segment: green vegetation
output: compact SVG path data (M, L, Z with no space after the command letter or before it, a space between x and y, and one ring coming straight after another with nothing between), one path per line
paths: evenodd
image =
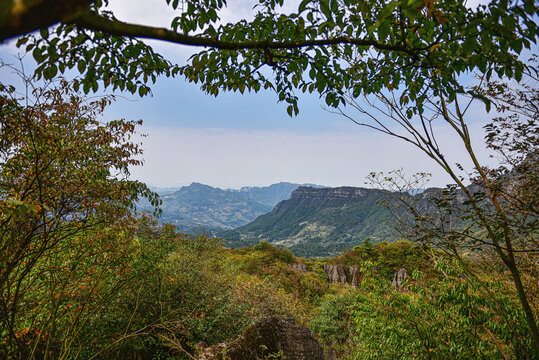
M65 81L38 94L35 104L22 105L14 99L12 88L4 88L2 142L13 146L6 147L2 169L2 272L0 353L2 357L18 359L189 359L205 346L235 339L250 322L267 315L291 316L314 331L327 354L337 354L340 358L419 357L444 359L450 357L492 358L510 356L518 358L529 356L531 341L524 314L519 308L516 296L502 273L492 271L492 263L478 257L466 256L460 262L441 258L442 252L405 241L373 243L368 240L334 258L314 261L296 258L290 250L263 242L249 248L226 249L215 239L178 233L172 225L159 226L147 215L135 215L130 209L142 195L147 195L157 204L157 199L141 184L124 180L111 171L126 171L127 164L135 164L138 147L127 140L137 124L120 121L101 126L98 115L108 101L100 100L87 106ZM362 281L358 290L344 284L330 284L322 268L325 263L361 267ZM395 269L404 267L413 275L404 289L396 290L390 284ZM531 267L522 273L527 284L537 275ZM289 266L304 262L308 271L301 274Z
M521 299L496 252L477 245L482 227L472 216L478 203L459 204L451 190L434 199L432 218L416 211L426 198L413 202L401 214L410 217L401 223L413 235L421 234L420 243L404 241L374 243L369 239L335 257L316 260L296 258L289 249L262 242L254 246L228 250L216 239L179 233L173 225L160 226L148 215L132 211L142 195L157 205L159 200L142 184L124 179L129 165L138 165L139 147L128 140L138 124L122 120L101 124L98 117L110 100L106 98L88 103L63 80L43 90L37 89L26 104L17 99L13 87L2 88L2 126L3 160L1 171L1 239L0 356L17 359L190 359L206 346L235 339L248 324L266 315L290 316L313 330L326 352L342 359L394 358L535 358L533 338L526 312L519 304ZM537 232L531 212L536 200L536 173L527 142L532 121L519 128L501 118L492 124L492 146L499 146L498 125L515 130L512 143L517 154L527 154L505 176L512 186L503 199L514 199L511 228L519 228L517 250L532 247ZM538 305L536 254L524 250L518 261L519 276L528 291L527 300L534 310ZM383 191L343 188L315 190L316 196L325 195L326 208L351 208L338 194L353 192L359 197L374 202ZM323 265L359 266L361 282L357 289L345 284L330 284ZM438 217L448 211L470 225L463 229L444 229L446 216ZM396 270L405 267L410 275L404 286L398 289L390 284ZM317 202L311 198L293 199L306 209ZM297 263L305 263L305 274L291 268ZM478 214L489 215L487 205ZM461 240L473 234L473 241ZM276 210L289 206L283 202ZM402 200L415 199L408 194Z
M374 1L303 0L295 13L280 14L281 0L261 0L252 20L217 24L226 4L221 0L167 1L177 13L168 29L121 22L105 9L108 1L3 0L0 18L1 40L23 34L16 42L38 62L36 76L49 80L73 68L82 76L22 98L7 84L1 84L0 179L0 357L17 359L166 358L190 358L200 342L213 343L233 338L250 321L265 314L291 315L314 329L327 351L346 359L407 358L539 359L538 301L538 187L537 69L533 60L527 62L522 54L537 51L537 2L494 0L470 10L463 1ZM109 100L87 100L79 94L109 87L145 96L159 75L174 76L180 74L209 92L274 90L290 116L299 112L295 91L316 92L342 116L418 147L457 184L444 190L432 213L417 212L418 203L403 197L402 230L423 244L420 248L405 244L365 244L333 261L358 262L364 278L358 290L326 283L319 260L308 264L313 271L300 275L287 267L297 260L287 251L264 244L251 249L227 250L207 238L179 235L169 225L159 229L145 216L132 212L140 197L149 197L153 206L159 201L143 184L127 180L129 166L138 164L139 147L129 141L137 124L121 120L102 124L97 117ZM504 162L493 170L478 161L469 130L468 108L471 100L479 100L502 114L487 126L487 144ZM432 124L440 120L460 139L474 170L470 176L448 161ZM151 38L187 45L206 46L184 65L172 64L138 39ZM387 275L405 263L411 275L402 289L393 289ZM331 234L335 229L324 219L316 219L305 232ZM462 77L475 75L478 81L464 85ZM452 227L455 215L465 228ZM349 212L355 217L369 217L365 212ZM278 235L283 239L293 234L285 230ZM24 79L29 90L36 79ZM355 108L362 118L347 112ZM23 35L39 28L40 34Z

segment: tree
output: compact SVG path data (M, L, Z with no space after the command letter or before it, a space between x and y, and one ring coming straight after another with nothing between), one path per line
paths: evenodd
M450 104L439 89L434 88L421 113L409 119L401 107L398 94L388 92L380 94L374 98L366 98L364 102L348 97L349 105L365 116L359 121L343 109L336 111L362 126L367 126L408 142L419 148L439 165L456 183L439 193L412 197L405 190L399 198L400 205L404 205L405 211L398 210L402 227L412 231L412 236L444 250L464 263L463 254L471 252L492 265L491 271L501 273L508 271L511 275L511 284L519 300L534 342L534 350L529 350L528 359L538 355L537 313L533 305L536 301L537 289L532 280L537 274L533 267L538 262L539 246L537 235L539 228L538 195L539 185L537 174L539 168L538 112L538 91L535 85L538 78L533 77L514 87L498 82L488 82L475 88L474 92L490 99L501 115L485 126L487 146L498 154L502 165L491 170L479 162L468 129L468 108L474 99L457 96ZM473 166L473 172L468 179L462 175L462 165L450 163L438 142L440 135L432 129L438 118L447 123L461 141ZM396 172L388 176L382 176L382 182L394 184L404 183L402 173ZM411 181L412 185L424 177L420 176ZM375 173L372 178L380 184Z
M80 254L78 237L91 238L89 232L110 227L120 228L132 221L135 204L141 196L148 196L153 204L157 204L157 198L140 182L127 180L130 166L140 164L140 160L135 157L141 153L139 146L128 141L138 123L120 120L102 124L97 118L111 99L105 98L88 101L71 91L66 81L61 81L55 87L34 89L31 96L20 98L13 87L2 87L0 101L0 242L0 332L9 349L24 349L16 330L19 325L21 303L29 307L27 293L48 271L35 272L36 265L54 262L59 268L66 265L56 255L68 250ZM76 261L67 270L74 272ZM85 248L91 245L89 240Z

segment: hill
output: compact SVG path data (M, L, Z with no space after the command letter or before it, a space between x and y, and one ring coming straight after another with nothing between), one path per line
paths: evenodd
M325 256L334 254L345 248L349 248L362 243L367 237L373 241L396 240L397 236L392 227L390 213L380 202L388 199L389 192L383 190L349 187L327 188L316 188L302 186L293 192L290 199L282 201L270 212L259 217L254 221L248 224L221 234L227 240L227 244L234 247L254 244L260 241L267 241L274 244L287 246L298 256Z

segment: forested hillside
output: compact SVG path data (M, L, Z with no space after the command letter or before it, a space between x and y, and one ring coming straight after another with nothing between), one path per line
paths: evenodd
M281 202L270 212L259 217L255 221L233 230L222 233L228 244L232 246L255 244L260 241L268 241L272 243L287 246L295 253L301 256L326 256L346 248L350 248L361 243L365 238L370 237L373 241L396 240L398 236L393 229L394 223L391 218L390 213L384 206L384 201L390 200L388 192L374 189L354 188L336 188L318 189L307 187L301 187L293 192L290 199Z

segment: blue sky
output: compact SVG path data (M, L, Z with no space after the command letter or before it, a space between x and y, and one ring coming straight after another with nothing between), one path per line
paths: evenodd
M277 102L276 94L269 92L243 95L232 93L223 93L217 97L204 94L196 84L191 84L179 77L174 79L160 78L152 88L153 96L142 98L125 93L106 111L106 119L124 118L145 120L141 131L148 136L140 139L145 150L143 167L132 169L132 176L153 186L172 187L187 185L194 181L224 188L238 188L242 186L260 186L282 181L338 186L365 186L365 177L372 171L388 171L401 168L408 174L423 171L433 173L431 186L444 186L450 179L418 150L403 142L355 125L342 117L329 113L321 108L322 101L315 95L300 96L300 116L291 119L286 113L286 105ZM111 7L119 19L153 25L169 23L171 15L164 1L138 0L135 7L132 0L110 0ZM151 45L170 60L183 64L194 49L155 42ZM447 128L441 125L438 130L450 161L461 161L465 156L458 142L450 136ZM478 145L483 137L481 127L486 117L479 106L471 111L471 130ZM241 2L239 7L228 10L225 20L233 20L247 16L253 2ZM0 46L0 57L5 61L11 61L15 50L12 44ZM480 149L479 156L487 160L487 153Z

